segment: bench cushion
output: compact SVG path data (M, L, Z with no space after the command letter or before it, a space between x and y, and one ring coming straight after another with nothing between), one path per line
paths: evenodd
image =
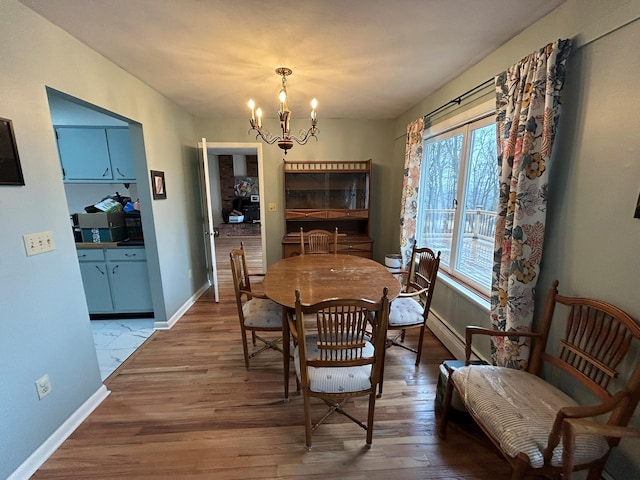
M452 379L467 409L499 443L501 448L507 455L514 457L521 452L529 457L531 467L540 468L544 465L543 452L557 412L561 407L578 405L573 399L539 377L523 371L503 367L485 366L466 366L452 372ZM577 439L575 458L576 465L594 461L605 455L610 447L603 437L594 435L579 435ZM554 451L551 462L552 466L562 466L562 441Z

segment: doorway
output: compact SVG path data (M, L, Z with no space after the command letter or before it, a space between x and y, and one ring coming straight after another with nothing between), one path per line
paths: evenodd
M108 219L109 225L105 229L89 223L91 212L101 215L105 213L91 207L107 198L117 198L133 205L139 198L136 172L146 170L146 159L143 150L135 146L143 143L141 126L123 117L48 87L47 93L52 124L58 141L63 181L71 227L74 231L79 264L84 288L82 293L86 299L101 376L103 381L128 358L154 331L154 309L151 293L153 280L149 278L146 253L154 242L144 242L141 224L142 217L150 217L151 213L135 210L125 214L121 209ZM95 178L92 174L93 162L106 161L110 171L106 178ZM137 256L134 262L127 257L134 251ZM104 177L103 168L101 163L100 173ZM136 291L131 291L131 285L135 285ZM85 150L90 147L90 156ZM146 198L142 204L149 204Z
M242 241L247 253L248 267L251 272L266 272L265 242L264 203L260 188L264 183L262 145L255 143L231 143L207 142L204 138L197 144L204 160L203 183L209 182L201 189L203 197L202 205L205 211L203 229L207 254L207 268L210 275L210 284L214 286L216 301L218 301L217 287L219 283L231 286L231 275L228 255L231 249L239 248Z

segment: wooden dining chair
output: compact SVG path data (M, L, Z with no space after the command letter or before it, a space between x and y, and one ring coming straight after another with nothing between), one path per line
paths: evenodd
M380 377L384 353L388 315L388 291L385 286L380 301L361 299L333 299L310 305L303 304L299 293L296 289L295 318L305 321L294 321L293 316L289 314L289 322L297 340L294 352L294 360L297 376L303 396L304 406L306 445L309 450L312 444L312 432L331 414L340 413L367 431L366 444L370 446L372 441L377 384ZM369 396L368 411L366 425L343 408L344 401L359 396ZM311 398L320 398L330 408L316 423L312 424L311 411ZM372 333L367 332L369 317L374 317Z
M302 226L300 229L301 254L333 253L337 253L338 235L338 227L336 227L333 233L326 230L318 229L311 230L305 233Z
M230 254L230 261L237 306L246 369L249 369L251 359L261 352L268 349L275 349L284 354L283 350L279 344L282 340L282 307L268 298L263 293L252 291L251 282L251 277L261 277L265 274L252 274L248 273L245 251L241 243L241 248L232 250ZM257 339L265 345L249 354L247 339L247 332L251 332L251 340L254 348L257 344ZM258 332L276 332L281 335L275 339L269 339L259 336Z
M403 289L397 298L392 301L389 315L388 330L395 334L387 339L387 347L398 346L416 353L415 365L419 365L421 356L426 325L437 277L439 267L441 252L434 253L430 248L417 248L415 241L407 272L401 272L404 279ZM414 347L404 344L407 329L419 329L418 346ZM382 374L379 385L379 394L382 393L384 371Z

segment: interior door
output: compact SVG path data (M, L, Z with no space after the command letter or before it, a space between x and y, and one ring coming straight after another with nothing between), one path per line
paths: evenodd
M201 183L204 183L202 190L204 196L203 203L203 216L204 222L203 226L208 278L209 284L213 284L214 288L215 301L219 303L219 296L218 277L216 261L216 251L213 220L211 215L212 209L211 200L209 167L206 137L202 139L199 148L200 165L202 169Z

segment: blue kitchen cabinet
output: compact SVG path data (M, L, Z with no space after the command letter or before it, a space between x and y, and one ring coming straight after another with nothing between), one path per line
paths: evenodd
M144 248L128 248L121 247L117 248L105 249L111 287L111 291L115 312L129 313L136 312L149 312L153 310L145 252Z
M112 182L113 178L105 129L101 128L56 128L59 153L63 171L63 181L68 182L92 182L96 181L105 182Z
M63 172L63 181L68 183L135 183L135 175L128 128L72 127L56 127L59 154Z
M113 313L113 306L107 266L105 262L104 253L104 249L79 249L77 252L87 305L90 313Z
M143 247L114 247L112 248L81 248L77 250L79 262L88 308L90 314L109 314L153 312L153 309L145 251Z
M116 182L135 182L135 175L129 131L125 128L107 128L106 132L113 177Z

